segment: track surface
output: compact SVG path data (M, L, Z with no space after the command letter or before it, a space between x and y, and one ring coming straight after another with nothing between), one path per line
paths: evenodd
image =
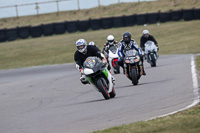
M79 73L75 68L75 64L70 64L47 66L35 67L20 69L16 69L0 71L0 133L80 133L103 129L110 127L129 123L144 120L178 110L192 104L194 97L191 70L191 55L168 55L160 57L155 68L151 68L150 65L145 62L145 67L147 75L142 77L137 86L133 86L130 81L123 74L115 75L116 81L116 97L105 101L102 95L89 85L82 85L79 80Z

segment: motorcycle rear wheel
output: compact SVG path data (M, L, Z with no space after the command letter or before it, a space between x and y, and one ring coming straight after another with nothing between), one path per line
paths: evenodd
M110 94L108 92L108 86L105 79L103 78L99 78L97 81L97 86L99 90L102 94L105 99L110 99Z

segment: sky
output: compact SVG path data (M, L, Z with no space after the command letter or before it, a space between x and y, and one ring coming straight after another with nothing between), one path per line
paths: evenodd
M111 4L115 4L119 2L129 2L148 1L153 1L151 0L60 0L60 1L57 6L56 0L0 0L0 18L11 17L21 16L32 15L36 15L37 13L41 14L46 13L61 11L74 10L78 10L78 1L80 9L88 9L93 8L99 6L99 1L100 3L100 5L106 6ZM34 3L39 3L38 5L39 9L37 11L36 8L36 4ZM40 3L42 2L50 2L48 3ZM31 5L24 5L26 4L33 4ZM15 5L19 5L17 7L17 9ZM5 7L7 6L12 6L10 7Z

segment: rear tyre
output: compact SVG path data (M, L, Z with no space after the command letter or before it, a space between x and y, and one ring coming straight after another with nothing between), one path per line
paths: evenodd
M137 85L138 83L137 72L135 68L131 68L132 84L134 85Z
M108 86L105 79L103 78L101 78L97 80L97 86L99 90L102 94L105 99L109 99L110 98L110 94L108 92Z

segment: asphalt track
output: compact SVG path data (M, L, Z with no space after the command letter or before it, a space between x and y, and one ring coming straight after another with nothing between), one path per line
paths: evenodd
M4 70L0 71L0 133L78 133L91 132L95 130L100 130L106 128L148 119L172 112L184 108L193 103L194 97L191 69L191 54L186 55L170 55L160 56L156 67L152 68L149 64L145 63L145 67L147 75L142 77L137 86L133 86L129 80L122 74L114 75L116 79L116 97L105 101L102 95L89 85L82 85L79 80L79 73L75 68L75 64L68 64L47 66L33 67L20 69Z

